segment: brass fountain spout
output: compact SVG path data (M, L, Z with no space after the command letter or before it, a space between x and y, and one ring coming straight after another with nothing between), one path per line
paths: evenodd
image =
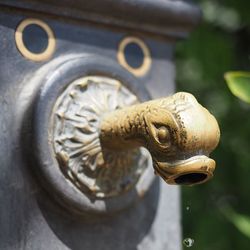
M118 80L97 76L89 76L75 81L62 93L54 108L54 115L52 136L54 149L60 168L65 176L79 189L84 192L96 197L110 197L122 194L136 186L150 170L152 164L149 154L152 156L154 171L170 184L183 184L190 185L202 183L210 179L215 168L215 161L209 158L209 154L213 151L219 142L220 132L216 119L206 109L202 107L192 95L187 93L178 93L172 96L156 100L140 103L137 97Z
M132 149L136 147L146 147L151 154L155 171L159 175L169 184L181 184L190 185L202 183L208 180L213 176L213 172L215 168L215 161L209 158L209 154L213 151L219 142L220 134L219 128L216 119L203 107L198 103L194 96L188 93L180 92L170 97L154 100L113 111L106 114L103 119L100 126L100 138L102 147L110 150L119 151Z

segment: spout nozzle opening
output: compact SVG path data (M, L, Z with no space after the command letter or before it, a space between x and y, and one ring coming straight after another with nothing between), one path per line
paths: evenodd
M200 184L206 182L213 177L213 173L215 168L215 161L204 155L199 155L190 158L186 160L179 161L171 163L167 162L157 162L154 166L156 173L164 179L168 184L175 185L193 185Z
M208 177L207 174L201 173L190 173L182 175L181 175L174 179L175 183L179 185L192 185L203 182Z

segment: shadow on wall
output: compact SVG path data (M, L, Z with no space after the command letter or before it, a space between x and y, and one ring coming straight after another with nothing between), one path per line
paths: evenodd
M71 249L76 250L84 249L107 250L113 249L122 250L135 250L144 237L150 230L156 214L159 198L159 179L156 179L152 185L150 191L146 194L144 198L126 210L116 214L103 216L92 216L87 215L87 218L75 217L69 215L63 208L59 208L45 193L41 192L37 198L42 213L47 223L56 236L60 239L60 241Z

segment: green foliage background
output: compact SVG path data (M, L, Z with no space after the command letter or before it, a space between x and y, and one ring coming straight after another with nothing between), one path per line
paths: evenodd
M199 186L182 188L183 228L183 238L189 237L195 240L191 250L250 250L250 244L250 190L250 105L244 103L231 94L223 78L225 72L240 70L250 71L250 1L244 0L195 0L202 7L204 18L200 26L194 30L187 41L181 42L177 45L177 85L179 91L187 91L193 93L201 103L211 111L217 118L221 129L221 141L218 147L212 155L217 164L214 180Z

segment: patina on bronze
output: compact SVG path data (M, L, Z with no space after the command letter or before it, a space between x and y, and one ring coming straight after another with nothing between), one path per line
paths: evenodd
M54 108L53 129L53 145L60 168L66 177L81 191L96 197L110 197L117 196L133 188L142 176L149 165L149 154L142 148L147 148L152 157L155 173L159 175L169 184L181 184L190 185L202 183L210 179L215 168L215 161L208 157L212 150L217 146L220 135L219 128L215 118L204 108L199 104L191 94L181 92L169 97L145 102L140 104L137 97L119 81L111 78L99 76L87 76L79 79L70 84L58 99Z
M101 124L101 130L100 137L103 148L107 148L118 151L142 146L148 149L152 156L155 172L161 176L168 184L181 184L190 185L202 183L208 180L213 176L213 172L215 168L215 161L208 157L218 144L220 136L219 128L216 119L203 107L197 102L192 94L181 92L172 96L143 103L109 113L105 116Z

